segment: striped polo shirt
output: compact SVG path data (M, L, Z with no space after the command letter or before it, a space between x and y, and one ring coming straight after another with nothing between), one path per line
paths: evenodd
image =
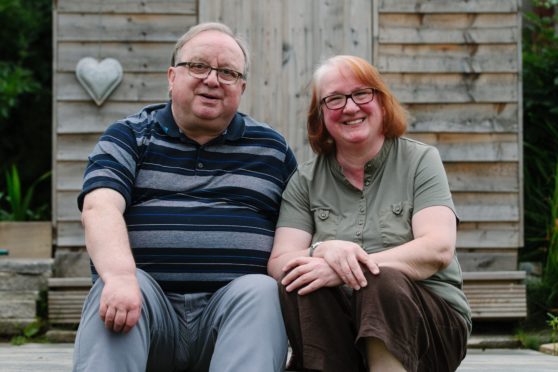
M181 293L212 292L239 276L256 273L264 274L272 246L282 193L289 179L296 169L296 160L284 137L266 124L260 123L245 114L237 113L223 134L202 146L180 132L171 113L171 107L169 103L147 106L138 113L110 125L102 136L89 157L82 191L78 198L78 207L82 209L85 195L96 188L111 188L122 194L126 201L125 219L136 266L152 275L164 291ZM92 266L93 280L99 277Z

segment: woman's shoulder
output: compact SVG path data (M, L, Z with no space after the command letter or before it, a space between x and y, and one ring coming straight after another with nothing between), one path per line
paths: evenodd
M399 153L403 153L419 157L420 156L426 154L439 154L438 149L434 146L411 138L405 137L401 137L396 140L396 147Z

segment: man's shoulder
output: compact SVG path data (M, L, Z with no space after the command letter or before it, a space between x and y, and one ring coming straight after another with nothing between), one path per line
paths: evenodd
M244 120L245 125L247 131L257 132L267 134L275 137L280 138L286 141L283 135L269 124L264 122L259 121L248 115L239 111L238 113Z
M145 106L138 111L126 117L116 121L116 123L124 124L130 126L139 126L151 124L157 121L157 116L159 112L165 109L166 105L164 102L159 104L154 104Z

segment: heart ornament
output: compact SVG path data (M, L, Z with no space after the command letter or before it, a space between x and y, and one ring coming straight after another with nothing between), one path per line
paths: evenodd
M105 101L121 82L123 77L123 70L119 61L112 58L106 58L100 62L96 59L91 57L83 57L78 63L76 67L76 77L82 86L93 99L98 106L101 106Z

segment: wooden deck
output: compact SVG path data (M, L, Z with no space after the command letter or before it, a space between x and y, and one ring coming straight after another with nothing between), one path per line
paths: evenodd
M467 356L456 372L547 372L558 370L558 357L529 350L511 349L470 349ZM22 372L35 371L66 372L71 371L73 344L28 344L21 346L13 346L2 342L0 346L0 372Z

